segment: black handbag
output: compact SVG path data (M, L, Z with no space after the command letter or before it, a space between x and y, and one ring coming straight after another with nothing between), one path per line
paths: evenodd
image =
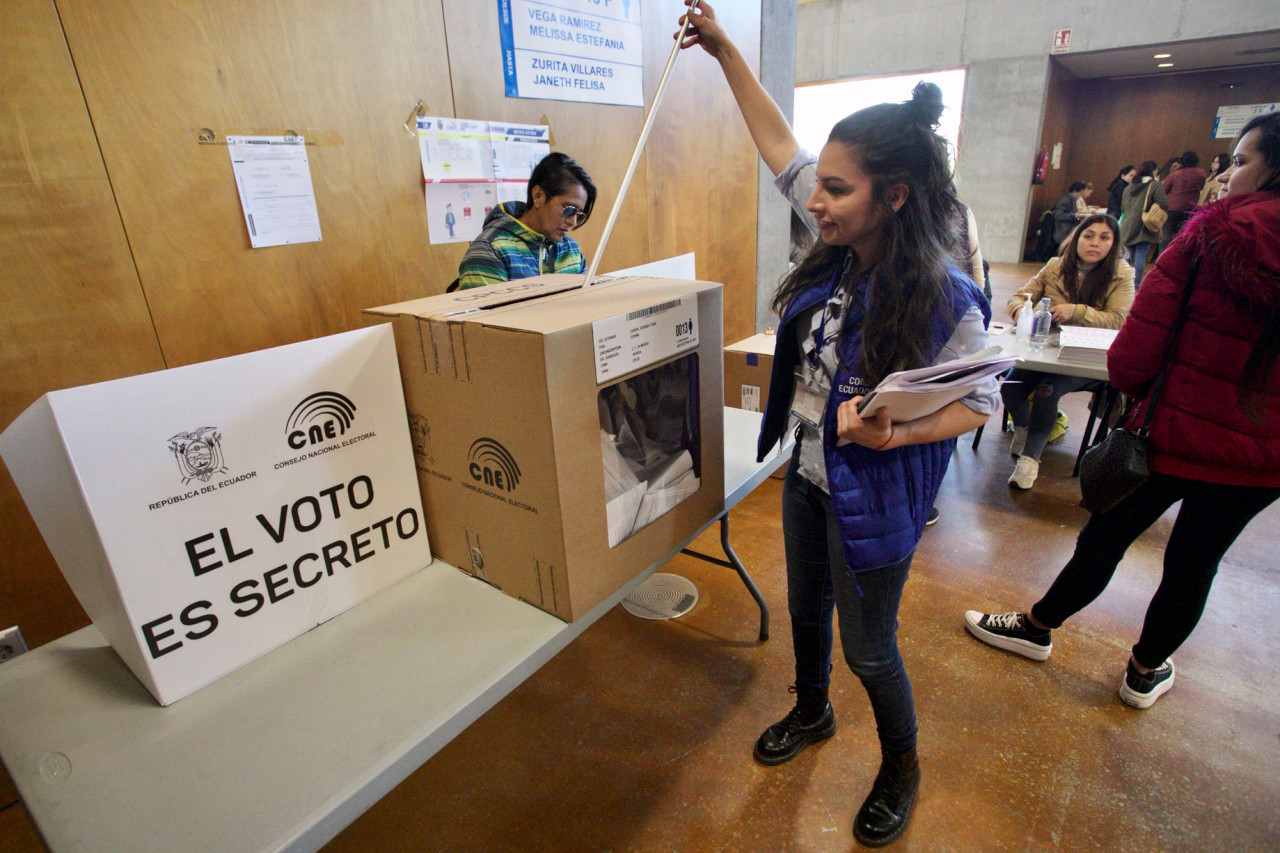
M1149 477L1147 423L1138 432L1119 428L1111 430L1103 441L1090 448L1082 458L1079 478L1082 498L1079 504L1092 513L1105 513L1136 491Z
M1090 448L1081 459L1080 470L1081 506L1092 513L1105 513L1134 493L1149 478L1149 431L1154 411L1186 317L1188 302L1199 264L1197 257L1193 262L1170 340L1150 396L1142 425L1136 431L1120 428L1112 429L1102 441ZM1128 411L1120 422L1126 422Z

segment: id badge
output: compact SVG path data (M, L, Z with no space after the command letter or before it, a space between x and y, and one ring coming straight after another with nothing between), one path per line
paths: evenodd
M805 378L802 371L796 371L795 378L794 393L791 414L815 429L821 429L822 420L829 394L829 388L825 386L820 377Z

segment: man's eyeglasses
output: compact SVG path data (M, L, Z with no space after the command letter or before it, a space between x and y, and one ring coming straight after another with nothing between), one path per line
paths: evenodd
M587 218L588 213L572 205L567 205L562 208L561 213L562 219L572 223L575 227L582 224Z

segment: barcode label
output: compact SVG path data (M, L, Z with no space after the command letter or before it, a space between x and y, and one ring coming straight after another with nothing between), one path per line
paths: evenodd
M676 299L657 305L647 307L627 314L625 319L632 321L646 317L678 307L682 304L682 300Z
M595 321L592 325L595 344L597 384L642 368L678 353L698 347L697 315L698 297L689 295Z

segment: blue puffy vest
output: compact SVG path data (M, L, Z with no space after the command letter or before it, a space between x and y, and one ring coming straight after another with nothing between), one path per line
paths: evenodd
M864 302L855 292L866 287L865 277L856 283L840 341L843 351L824 415L823 441L830 495L845 549L846 569L852 573L902 562L916 548L956 443L954 439L877 451L852 443L837 448L837 408L842 402L870 390L852 384L860 362ZM798 329L797 318L829 297L829 282L823 279L794 297L785 309L777 335L769 394L758 443L758 457L761 461L781 437L788 424L796 370L800 357L799 335L808 331ZM984 294L961 271L949 269L951 314L933 318L929 362L933 361L954 332L958 320L975 304L983 311L984 325L990 322L990 305Z

